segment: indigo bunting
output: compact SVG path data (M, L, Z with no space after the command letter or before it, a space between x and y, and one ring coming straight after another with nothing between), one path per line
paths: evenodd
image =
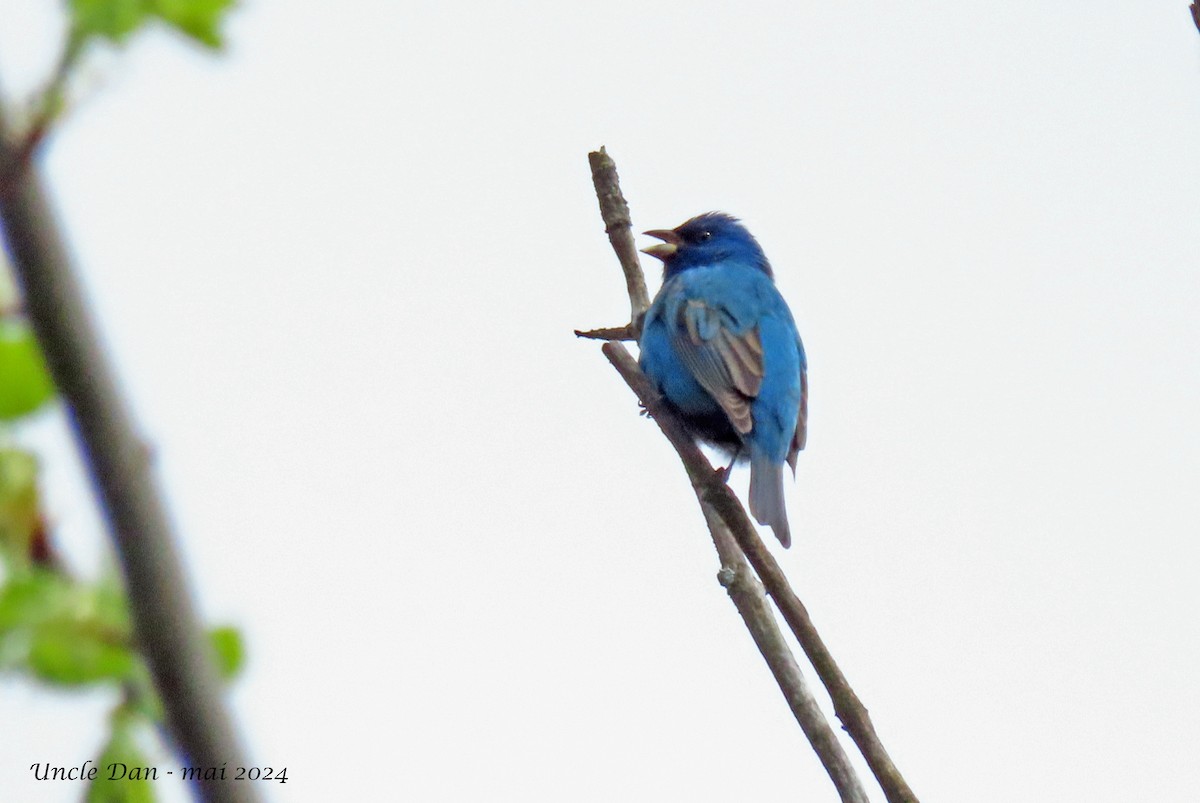
M735 217L715 211L692 218L675 229L644 232L664 242L642 250L663 262L663 284L645 316L639 344L641 368L698 440L729 454L731 464L748 458L751 468L749 510L760 524L769 525L785 549L791 542L783 495L783 463L790 464L794 476L797 455L806 442L807 394L806 355L791 313L776 287L771 266L755 238Z

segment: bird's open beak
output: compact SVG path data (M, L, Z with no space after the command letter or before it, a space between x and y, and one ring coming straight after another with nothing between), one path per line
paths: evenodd
M665 241L640 250L644 253L664 261L674 255L682 241L678 234L672 230L649 230L643 234Z

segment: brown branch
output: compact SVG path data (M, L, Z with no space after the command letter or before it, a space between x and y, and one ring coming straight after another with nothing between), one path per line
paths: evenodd
M718 578L729 594L782 691L789 706L817 755L829 774L843 801L866 802L868 798L841 744L808 687L799 666L778 625L767 601L763 586L755 576L724 522L711 506L701 504L722 564Z
M889 803L917 803L917 798L891 759L878 736L866 708L859 699L819 635L805 607L792 589L782 569L762 540L736 497L726 484L710 484L704 501L714 507L728 526L781 612L831 697L835 712L854 741L882 788Z
M606 232L624 273L631 306L630 328L636 338L641 326L641 320L650 304L648 293L633 237L629 209L620 188L615 163L601 146L599 151L588 153L594 186Z
M613 340L618 341L636 341L637 337L629 324L623 326L602 328L591 330L573 330L576 337L587 339L595 339L609 341Z
M123 570L137 643L146 660L163 703L168 726L177 747L190 766L249 766L223 702L218 676L190 594L167 512L153 479L147 447L137 435L68 255L68 250L35 164L31 165L11 139L0 98L0 168L9 183L0 194L0 221L31 324L67 410ZM252 786L216 780L200 781L199 792L208 801L251 801L259 798Z
M709 502L712 486L724 487L723 472L714 470L681 422L665 405L661 396L622 344L610 341L602 347L602 351L643 404L681 458L708 524L722 564L719 576L776 680L801 728L844 801L865 803L868 799L846 754L812 695L763 595L762 587L752 574L722 514Z
M37 97L36 111L25 130L10 147L0 148L0 196L11 196L19 186L37 151L45 139L53 122L58 118L62 110L67 82L82 53L83 40L73 31L68 35L52 75ZM5 132L2 136L11 137L11 132Z

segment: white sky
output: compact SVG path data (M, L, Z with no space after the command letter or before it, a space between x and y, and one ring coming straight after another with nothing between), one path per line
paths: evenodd
M669 227L710 208L739 214L764 245L800 325L811 360L810 439L788 500L796 545L780 557L896 761L923 801L1194 801L1200 782L1199 356L1200 39L1183 0L1169 2L645 3L460 4L259 0L232 15L227 54L214 59L159 33L89 64L76 107L48 148L45 165L115 361L158 460L206 618L243 627L251 661L232 698L257 762L290 770L287 785L264 788L268 800L836 800L834 793L715 577L717 562L678 460L597 350L570 330L625 322L624 286L599 222L585 154L603 143L616 158L638 229ZM32 782L31 762L79 763L99 749L107 697L46 694L9 681L0 695L0 800L75 801L80 788ZM48 493L61 540L81 572L97 571L104 543L56 417L23 434L46 452ZM0 75L10 96L27 94L53 58L56 17L45 0L0 3Z

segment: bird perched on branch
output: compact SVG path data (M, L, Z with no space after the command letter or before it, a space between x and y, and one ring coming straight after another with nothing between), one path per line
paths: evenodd
M714 211L691 219L672 230L652 230L644 233L663 241L642 251L663 261L663 284L644 318L640 341L640 365L696 438L730 454L732 464L747 458L751 464L750 511L760 524L769 525L785 548L792 542L784 504L783 464L790 464L794 475L797 454L805 446L807 407L806 355L791 313L776 287L771 266L755 238L735 217Z

